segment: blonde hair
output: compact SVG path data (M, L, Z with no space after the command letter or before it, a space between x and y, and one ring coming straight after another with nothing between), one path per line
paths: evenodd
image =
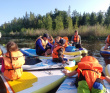
M59 41L60 40L60 36L57 36L55 39L55 41Z

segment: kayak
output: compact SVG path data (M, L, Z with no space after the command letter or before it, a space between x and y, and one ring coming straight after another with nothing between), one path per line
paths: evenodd
M50 56L46 56L48 57L44 56L39 56L36 54L36 50L35 49L27 48L21 48L20 50L25 56L34 57L38 57L40 59L52 59L52 57ZM71 59L71 60L75 59L77 61L81 61L79 60L83 57L82 56L78 56L74 55L76 56L68 55L64 55L64 58Z
M12 81L7 81L3 76L2 74L1 77L6 87L8 92L6 93L45 93L53 89L63 82L63 81L65 78L65 77L61 70L51 70L47 71L43 70L45 71L29 71L23 72L22 77L20 79Z
M74 83L75 83L76 79L76 76L71 76L73 77L67 77L60 86L56 92L57 93L77 93L77 89ZM110 93L110 84L105 80L104 79L104 84L107 89L107 93Z
M75 60L67 62L68 63L62 64L61 62L57 62L57 63L52 61L52 59L42 59L42 62L34 64L31 64L31 61L30 64L26 65L23 65L22 67L24 71L34 71L34 70L38 71L47 70L60 69L64 69L64 67L69 66L67 67L71 66L70 67L75 65L76 64ZM0 71L1 69L1 64L0 66Z
M110 78L110 64L108 64L107 66L106 64L105 71L106 76L109 76Z
M82 48L82 50L77 49L74 51L73 52L69 52L65 51L64 54L67 55L78 55L87 54L88 52L89 51L85 48Z
M102 57L106 57L110 56L110 49L104 50L104 47L106 46L103 46L100 51L100 53Z
M41 64L45 62L44 61L40 63L39 62L39 66L38 63L36 67L31 66L33 67L27 67L24 69L22 70L26 70L23 73L22 77L20 79L12 81L7 81L3 76L2 74L1 77L6 87L8 92L11 93L33 93L31 92L36 93L45 93L51 90L63 82L63 81L66 77L62 72L63 69L65 68L67 70L66 68L70 68L70 70L73 66L73 69L75 65L75 61L69 61L68 64L64 64L64 65L62 68L61 65L63 64L59 63L59 65L55 63L53 63L50 61L50 64L52 65L47 66L46 62L45 64ZM51 59L47 59L49 60Z

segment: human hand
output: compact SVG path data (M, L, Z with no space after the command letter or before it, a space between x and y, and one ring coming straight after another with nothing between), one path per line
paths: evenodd
M62 64L65 64L66 61L62 61Z
M67 76L68 75L67 70L63 70L62 72Z
M73 43L73 41L70 42Z
M45 56L47 56L47 52L45 52Z

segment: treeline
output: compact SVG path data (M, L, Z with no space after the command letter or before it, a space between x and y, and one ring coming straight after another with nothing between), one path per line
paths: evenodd
M94 12L90 13L85 13L85 12L81 15L80 13L75 10L72 13L72 15L70 15L70 8L69 6L68 11L61 11L57 9L55 9L54 13L52 12L50 12L45 15L41 16L40 14L36 16L34 13L30 12L30 14L29 14L26 12L25 16L21 17L23 18L14 18L11 22L7 23L4 23L4 24L0 26L0 31L5 34L11 34L16 33L25 34L28 30L28 35L29 33L35 35L35 30L36 31L39 31L37 30L43 31L45 32L46 30L49 34L49 32L58 33L60 32L58 31L62 31L61 33L63 33L63 31L69 31L71 32L72 31L76 29L78 29L83 26L89 27L92 26L101 25L99 26L104 26L104 28L108 29L110 28L109 23L110 25L110 5L106 13L104 13L100 11L97 13ZM39 30L41 29L45 29L44 30ZM36 32L36 33L37 35L38 33Z

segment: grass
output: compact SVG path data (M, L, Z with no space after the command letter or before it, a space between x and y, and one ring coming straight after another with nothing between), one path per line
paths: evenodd
M21 29L21 32L11 32L7 34L5 33L4 32L3 36L7 36L8 37L9 36L14 37L18 37L23 38L21 37L30 38L38 38L36 37L41 36L45 33L49 33L48 34L53 36L54 37L59 36L63 37L64 36L68 36L69 38L70 39L74 33L75 29L69 30L70 29L66 29L58 31L52 30L53 31L48 31L44 29L23 29L25 28ZM84 38L89 39L104 38L104 40L107 36L108 35L110 34L110 25L109 27L101 25L97 25L93 26L80 26L77 30L79 31L79 35L81 35L82 39L86 39Z

